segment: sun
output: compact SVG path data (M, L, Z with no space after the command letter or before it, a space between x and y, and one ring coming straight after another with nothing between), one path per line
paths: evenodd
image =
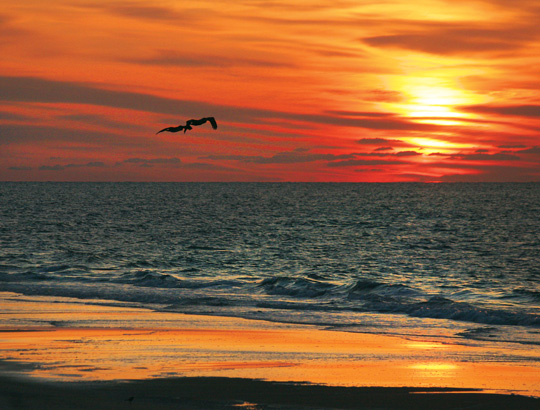
M457 111L455 107L462 105L471 105L477 102L478 97L465 90L452 80L446 78L425 76L427 77L405 76L399 82L397 86L405 97L406 101L393 108L399 112L404 116L416 122L441 125L459 125L463 122L459 120L464 120L472 116L469 114Z
M413 84L405 87L406 92L410 97L410 102L404 107L406 116L416 120L417 122L444 125L452 125L459 124L459 119L467 116L466 114L458 112L453 109L456 105L464 104L469 101L460 90L454 89L440 85L434 84Z

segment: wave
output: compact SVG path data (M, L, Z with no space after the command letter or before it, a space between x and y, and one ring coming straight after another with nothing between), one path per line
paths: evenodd
M540 291L530 290L532 289L521 288L517 288L512 291L512 294L518 297L526 298L527 299L534 302L540 302Z
M122 283L131 284L137 286L157 288L173 288L182 286L182 280L179 279L171 275L147 270L139 270L139 271L123 273L120 277L111 281L117 283Z
M257 285L259 289L270 295L278 295L308 298L316 298L328 294L336 286L314 279L282 277L273 277L264 279Z
M390 299L379 299L375 301L369 301L365 306L367 309L382 313L404 313L413 317L441 319L446 319L483 324L502 325L512 325L540 327L540 316L524 312L515 312L478 306L465 302L458 302L439 296L435 296L426 301L414 303L402 303L394 301Z
M361 279L363 280L357 280L353 285L349 287L347 295L349 299L358 299L369 298L374 295L378 295L392 297L414 297L422 294L421 292L409 286L402 284L392 284L376 281Z
M444 295L429 295L413 287L403 284L364 279L343 283L327 281L321 278L280 276L257 279L250 276L226 278L202 276L185 277L171 272L160 272L153 270L138 270L125 272L111 271L78 277L78 268L56 265L48 268L14 274L0 273L1 290L12 290L23 293L64 296L87 299L92 298L141 303L150 303L175 306L187 312L192 308L208 307L207 313L223 314L211 308L222 306L235 307L235 312L247 311L253 308L302 312L312 311L325 312L356 312L391 314L400 314L418 318L440 319L489 325L513 325L540 328L540 316L517 305L512 306L454 300ZM537 297L535 291L528 291L528 297ZM54 275L61 270L62 276Z

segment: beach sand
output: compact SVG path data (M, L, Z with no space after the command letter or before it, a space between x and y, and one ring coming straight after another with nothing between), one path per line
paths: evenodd
M62 298L32 297L3 293L0 297L0 409L203 409L226 408L267 409L305 408L460 409L540 409L540 369L534 361L506 362L510 348L482 343L461 344L453 342L336 331L310 326L279 324L234 318L193 315L154 311L124 306L108 306Z

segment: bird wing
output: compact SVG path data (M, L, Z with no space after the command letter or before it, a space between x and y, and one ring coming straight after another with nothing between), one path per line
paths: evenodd
M162 132L167 131L168 131L170 127L166 127L168 128L165 128L157 132L156 135Z
M214 117L207 117L206 119L210 122L213 129L217 129L217 123Z
M177 132L183 130L181 129L186 129L186 127L181 125L180 126L174 127L167 127L157 132L156 134L158 134L165 131L172 132Z

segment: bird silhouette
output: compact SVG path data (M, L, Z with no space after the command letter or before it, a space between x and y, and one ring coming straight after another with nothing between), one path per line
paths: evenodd
M192 126L196 126L201 125L209 121L213 129L217 129L217 123L214 117L205 117L200 119L191 119L187 121L185 125L180 125L176 127L168 127L161 130L156 133L156 135L160 133L165 131L170 132L178 132L183 130L184 134L188 130L192 130Z

